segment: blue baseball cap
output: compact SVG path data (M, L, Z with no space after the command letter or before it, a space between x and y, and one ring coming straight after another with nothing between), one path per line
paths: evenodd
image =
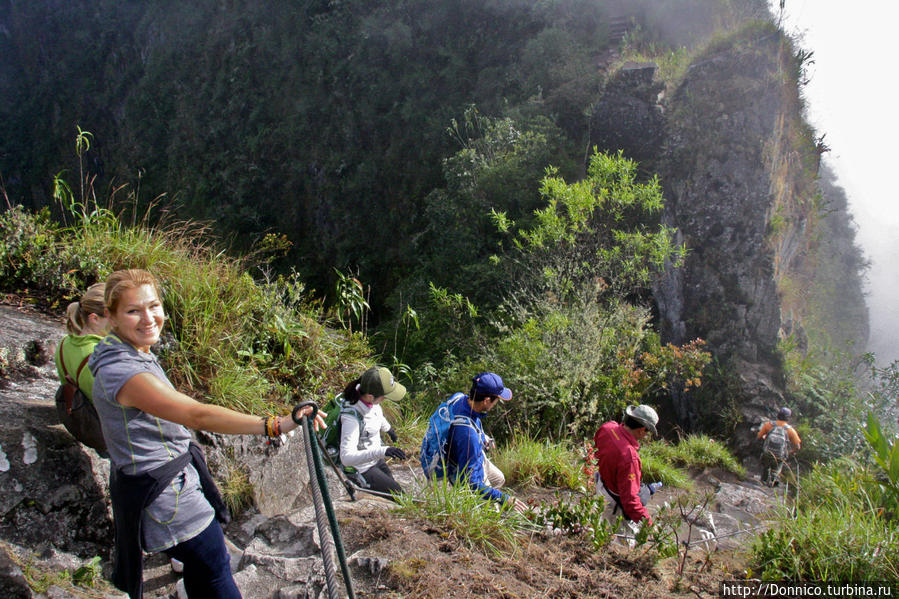
M512 394L511 390L505 387L500 376L494 373L485 372L476 376L472 379L474 392L485 395L494 395L498 396L505 401L512 398Z

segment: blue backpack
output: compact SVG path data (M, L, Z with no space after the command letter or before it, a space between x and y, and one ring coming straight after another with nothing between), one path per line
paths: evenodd
M420 453L420 461L425 477L429 479L435 476L439 478L444 476L444 467L446 463L446 454L448 437L451 426L456 425L467 426L478 430L471 418L464 416L453 416L452 409L459 401L465 401L468 397L462 393L455 393L442 403L438 407L428 420L428 428L422 443Z

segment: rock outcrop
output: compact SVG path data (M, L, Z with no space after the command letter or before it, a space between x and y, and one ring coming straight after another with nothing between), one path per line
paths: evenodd
M701 406L695 394L673 392L671 415L684 430L709 429L705 417L738 419L736 449L745 455L754 444L750 428L785 402L785 379L777 342L788 336L804 342L807 307L789 299L784 288L810 286L816 261L814 244L816 153L820 150L805 137L794 76L797 68L791 47L772 24L755 24L697 56L675 86L662 89L652 63L627 63L611 75L591 120L591 143L608 152L620 150L639 160L646 173L659 173L666 202L661 221L677 230L677 239L688 251L684 268L669 269L652 289L663 341L681 344L701 337L720 365L736 375L730 384L732 406ZM788 283L790 278L803 281L802 285Z

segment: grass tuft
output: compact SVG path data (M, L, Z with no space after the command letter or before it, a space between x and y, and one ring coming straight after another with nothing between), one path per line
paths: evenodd
M673 445L663 441L656 441L642 445L641 452L645 463L647 458L656 459L669 464L689 468L720 468L741 476L745 476L745 469L724 445L705 435L691 435L681 439L678 444Z
M525 518L509 508L478 496L465 484L453 485L444 478L425 485L420 499L405 495L398 497L398 511L405 516L427 520L443 531L446 537L495 556L518 552L517 534L532 527Z
M516 487L535 486L568 488L574 490L580 490L585 487L586 482L578 455L565 444L560 442L539 442L517 433L511 443L499 448L491 458L494 463L506 476L507 484Z

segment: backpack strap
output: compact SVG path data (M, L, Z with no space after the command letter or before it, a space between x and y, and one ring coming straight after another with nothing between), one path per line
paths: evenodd
M343 407L340 411L338 418L339 420L344 415L353 415L358 422L360 435L359 440L357 444L357 450L363 450L362 441L362 434L364 426L364 420L362 415L357 410L352 407ZM338 439L338 444L340 441Z
M60 341L58 349L58 360L62 370L65 381L71 383L71 378L67 370L65 362L63 356L63 347L65 340L68 337L63 337Z
M84 357L77 370L75 378L76 386L81 386L79 385L80 377L81 373L88 362L90 357L90 353Z
M84 357L77 369L74 379L68 372L63 355L63 347L66 337L64 337L60 342L58 350L59 356L59 363L63 372L65 383L74 387L70 391L64 392L65 407L68 414L71 414L73 409L73 399L76 391L80 390L79 381L80 375L90 358L90 354Z

